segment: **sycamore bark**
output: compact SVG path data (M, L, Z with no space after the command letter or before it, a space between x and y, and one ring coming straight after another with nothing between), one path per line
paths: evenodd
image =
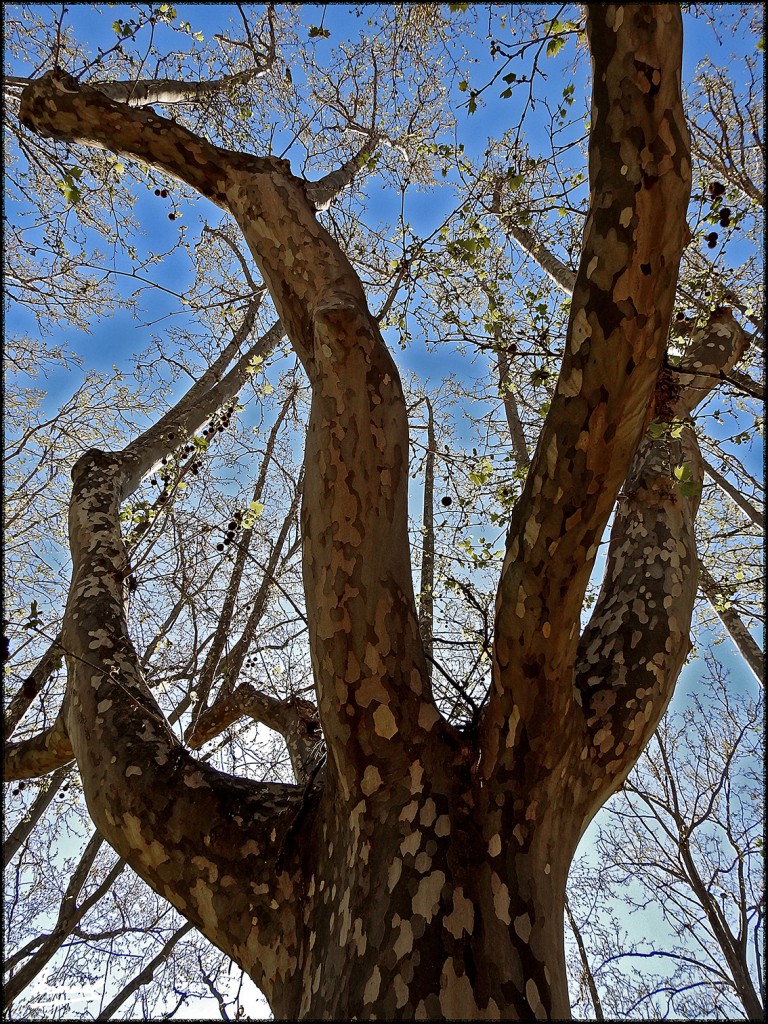
M688 630L696 587L695 497L681 497L671 471L680 459L700 478L700 463L690 426L676 439L643 437L657 405L671 400L658 385L683 245L690 183L689 141L681 101L681 14L669 5L594 5L587 18L594 79L589 165L591 198L559 381L510 530L497 596L492 686L484 716L472 733L448 725L435 706L413 588L407 526L408 424L398 372L346 255L316 217L312 186L293 175L286 161L223 150L150 110L128 106L55 70L26 87L21 119L33 132L134 157L184 181L234 216L249 246L312 388L301 515L305 595L318 712L327 751L326 770L300 786L258 784L224 775L192 757L174 736L150 693L126 628L124 581L128 562L117 518L122 497L147 467L137 453L85 452L73 470L70 534L73 576L62 636L69 685L60 722L79 766L90 814L102 834L149 884L251 975L281 1018L561 1019L570 1016L562 939L565 885L572 854L588 820L629 772L664 711L688 648ZM597 548L622 485L604 587L585 635L579 636L579 613Z

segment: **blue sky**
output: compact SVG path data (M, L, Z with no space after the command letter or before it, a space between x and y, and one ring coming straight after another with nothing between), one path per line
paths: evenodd
M85 369L109 370L113 365L129 371L133 354L146 348L153 333L161 332L163 327L149 328L134 320L130 314L120 311L102 323L92 323L90 336L68 329L60 340L83 356ZM686 17L684 77L689 80L699 60L708 54L715 63L728 64L738 77L739 61L753 53L753 43L744 25L738 34L723 33L720 42L703 20ZM138 192L135 209L148 245L156 252L170 247L182 225L192 234L196 233L195 214L217 220L219 214L203 201L185 204L182 222L170 222L154 194ZM485 102L475 114L459 113L458 137L471 156L483 151L487 136L497 134L511 119L516 101L498 99L500 88L484 93ZM104 7L99 18L88 5L70 5L69 16L80 38L87 38L92 47L113 45L112 20L130 17L129 10L119 5ZM329 41L318 40L318 52L340 41L356 22L345 5L304 5L301 12L305 25L322 24L332 32ZM454 204L448 188L425 201L423 194L407 198L406 216L417 231L431 229ZM438 362L428 357L419 341L406 353L395 353L402 368L433 376L450 371L465 372L465 364L455 351L448 350ZM207 39L226 26L232 5L186 4L177 6L178 18L188 20L194 29L202 31ZM180 249L151 272L164 287L183 293L193 273L187 255ZM173 313L170 323L184 320L175 298L163 292L150 290L145 295L144 319L152 322ZM62 398L72 392L82 376L78 371L58 371L49 379L47 408L53 409ZM37 330L29 316L11 308L6 321L7 332ZM695 662L685 668L675 701L681 702L700 671ZM549 86L558 96L566 80L553 61ZM735 680L745 671L732 652L721 646L720 657L733 666ZM471 52L487 66L487 42L481 38L471 43ZM390 201L373 182L370 191L372 210ZM536 119L530 119L528 140L533 150L547 139L536 137ZM749 462L757 476L761 475L762 455L756 451ZM485 71L478 68L470 74L470 83L481 82ZM736 18L737 7L724 12L729 19ZM31 68L13 68L17 74L27 74ZM191 1018L203 1010L192 1007L188 1014ZM751 679L740 678L743 686L752 686ZM16 209L9 204L6 212L13 217ZM127 281L125 285L130 291L136 286ZM206 1013L213 1004L206 1002Z

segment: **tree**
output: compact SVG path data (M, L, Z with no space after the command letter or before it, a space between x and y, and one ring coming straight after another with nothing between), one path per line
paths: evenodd
M670 1014L688 1019L763 1018L763 947L764 886L760 822L753 811L762 798L760 704L734 694L732 681L714 659L707 658L709 691L702 702L696 697L684 712L665 719L621 792L611 804L598 838L599 878L586 864L570 885L577 900L593 905L584 915L585 963L599 1007L602 990L609 1016L625 1019L640 1010L643 1016L664 1017ZM652 942L629 943L613 935L607 943L595 931L594 900L608 896L640 910L650 898L662 914L663 930L657 927ZM652 972L650 980L630 993L620 981L630 963L637 974Z
M420 601L412 584L407 511L409 445L407 403L399 373L350 256L366 259L359 226L345 208L334 221L332 202L352 180L410 133L411 173L422 175L415 143L437 106L422 96L399 133L376 106L394 69L373 48L369 74L346 87L312 84L360 147L315 183L294 174L286 160L248 152L227 100L276 68L278 17L269 7L257 29L244 17L245 40L223 42L238 56L201 88L159 71L154 78L110 79L108 59L88 79L65 72L59 57L70 43L59 22L51 42L52 68L29 81L14 79L25 146L38 148L38 168L63 167L57 188L67 202L80 202L80 175L41 139L111 153L101 165L106 201L118 202L125 160L146 167L163 193L165 176L183 183L232 216L265 284L256 281L231 223L208 234L241 268L250 288L232 342L213 354L185 396L124 448L88 448L73 465L68 535L73 572L67 604L48 661L63 651L68 679L55 722L7 751L6 778L32 778L76 760L88 810L99 832L142 879L254 979L279 1016L562 1017L569 1015L563 939L564 884L585 825L627 776L663 715L686 655L696 589L695 521L704 469L689 414L746 353L747 335L727 308L708 309L678 365L664 357L684 246L692 167L680 88L681 16L673 7L596 6L585 26L595 70L589 143L589 203L557 381L530 465L520 434L508 363L498 360L504 403L523 484L507 512L506 550L490 630L486 603L467 584L455 584L484 622L480 657L490 659L491 686L457 684L433 656L434 523L426 508ZM312 389L302 476L286 483L291 500L267 558L253 555L251 543L282 419L269 434L255 491L225 534L238 549L227 579L202 579L195 555L201 544L173 500L235 411L236 395L285 334ZM316 701L272 697L239 679L269 592L281 584L280 562L300 493L304 611ZM176 602L155 635L162 640L181 616L197 625L206 593L218 592L220 617L204 641L157 673L150 635L140 655L127 614L143 542L161 520L167 524L166 551L181 554ZM189 753L246 713L284 735L296 781L276 783L227 774ZM442 16L420 9L392 14L389 61L416 54L415 32L443 33ZM592 567L617 499L604 582L585 630L578 623ZM169 717L152 692L160 677L189 683ZM248 617L238 605L251 558L264 574ZM417 395L427 414L426 495L434 485L435 410ZM172 16L161 7L115 28L121 40ZM416 243L396 264L388 310L420 251ZM280 322L251 340L266 289ZM454 259L483 247L480 230L452 241L445 248ZM44 666L13 708L20 716L51 672ZM462 723L444 712L446 681L469 714ZM131 496L154 473L162 486L152 506ZM147 104L183 105L176 120L155 113ZM468 477L479 488L489 477L482 463ZM281 417L290 416L297 391L288 387ZM550 24L540 46L563 41ZM369 276L385 282L374 253ZM171 726L185 721L185 747ZM499 308L492 283L484 293Z

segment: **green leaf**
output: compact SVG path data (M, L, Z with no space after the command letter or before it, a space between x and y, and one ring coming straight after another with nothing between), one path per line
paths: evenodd
M471 114L475 112L477 108L476 98L476 94L472 93L469 100L468 105L468 112Z
M328 38L330 35L330 31L324 28L316 26L311 26L309 29L309 38Z
M81 197L81 191L74 183L71 177L68 175L63 179L56 181L56 186L70 205L77 203Z
M564 39L560 38L552 38L547 45L546 51L547 57L555 57L564 46Z
M468 86L468 82L467 80L463 80L458 83L458 87L459 91L464 92L467 90Z
M700 482L696 481L686 481L678 483L678 490L681 496L687 498L697 497L701 494L702 486Z

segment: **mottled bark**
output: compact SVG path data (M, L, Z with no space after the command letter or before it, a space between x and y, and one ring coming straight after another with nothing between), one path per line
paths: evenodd
M24 90L22 123L45 135L106 147L179 177L232 214L243 232L312 388L302 511L304 585L317 706L329 757L323 783L311 775L305 788L261 785L224 776L192 758L175 740L146 686L126 628L122 587L125 558L117 510L133 468L125 457L91 450L76 464L69 526L74 571L63 631L70 675L64 717L94 822L133 868L252 976L279 1015L288 1018L552 1019L569 1017L563 942L565 884L571 858L585 823L632 766L670 696L685 652L696 578L692 526L696 500L681 497L670 474L670 451L700 473L692 431L684 425L681 438L639 444L650 419L669 398L658 384L686 227L690 166L680 90L681 15L673 6L595 5L587 18L594 67L589 210L560 378L521 499L513 512L497 600L493 680L487 712L476 731L460 731L444 721L433 700L411 576L407 521L408 425L399 374L349 261L317 217L307 185L280 159L227 152L158 116L122 105L59 74L48 74ZM582 644L577 636L581 604L600 538L626 478L606 584Z
M684 358L675 368L676 381L674 386L684 388L687 396L684 408L678 409L676 415L684 417L721 382L729 382L753 397L763 398L762 390L746 375L734 368L746 351L751 340L736 322L728 308L722 307L709 315L706 325L694 334L688 344ZM738 650L762 684L764 661L763 653L733 609L723 607L711 574L702 565L700 576L701 590L714 609ZM576 276L526 230L517 230L506 216L504 222L508 231L566 293L571 294ZM704 462L707 473L746 513L755 524L763 528L764 516L721 475ZM499 358L500 388L504 401L515 450L516 410L510 407L510 394L504 388L508 360L502 354ZM500 214L500 192L494 196L494 211ZM683 373L683 369L696 369L696 374ZM708 308L701 302L702 310Z
M242 683L230 694L224 693L211 708L207 709L185 733L185 741L193 749L198 749L242 717L246 716L281 734L284 738L296 780L300 784L306 783L316 762L318 747L322 745L322 736L316 708L311 702L296 697L280 700L265 694L249 683Z
M32 737L5 745L3 774L5 782L38 777L52 772L72 762L75 756L62 715L59 715L53 725Z

